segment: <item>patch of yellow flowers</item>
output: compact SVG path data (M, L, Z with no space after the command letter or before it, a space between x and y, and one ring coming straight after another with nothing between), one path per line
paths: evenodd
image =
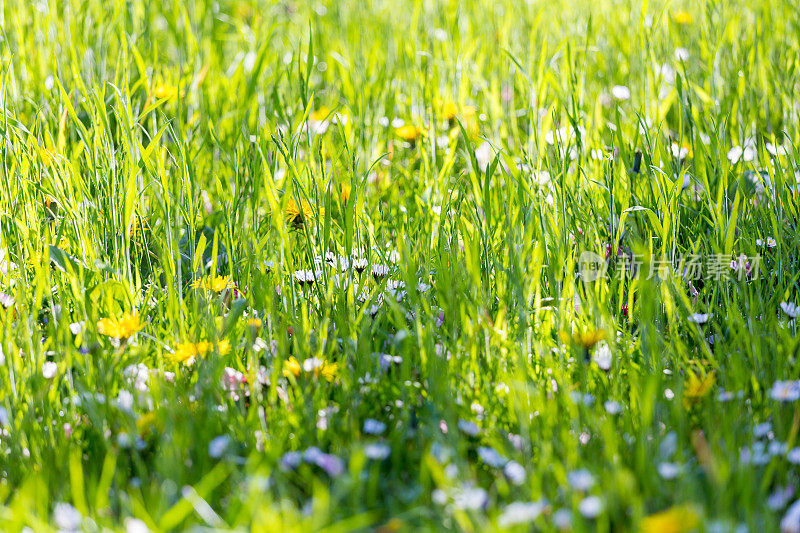
M215 346L209 341L202 341L195 343L190 342L182 343L178 343L174 351L169 358L174 362L190 366L194 364L198 357L203 357L209 354ZM216 346L216 350L219 355L225 355L230 352L231 348L230 342L226 340L222 340Z
M142 329L144 324L136 313L126 313L118 318L111 317L102 319L97 322L98 332L102 335L121 340L126 340Z
M213 292L218 294L226 290L236 288L236 284L232 281L230 276L221 276L207 276L197 279L190 284L190 288L197 289L203 289L207 291Z

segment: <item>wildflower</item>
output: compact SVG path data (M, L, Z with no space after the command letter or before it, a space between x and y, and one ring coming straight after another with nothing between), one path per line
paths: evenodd
M334 380L338 371L338 363L329 363L317 358L308 358L303 363L303 370L308 373L312 373L317 377L322 377L329 382Z
M360 274L367 268L369 264L367 259L360 258L352 259L352 265L354 270L359 274Z
M594 519L602 513L604 507L603 500L597 496L588 496L581 501L578 506L579 511L585 518Z
M700 377L695 373L689 370L688 377L683 394L684 404L686 407L698 402L708 394L714 385L716 380L714 371L709 372L704 376Z
M800 315L800 306L793 303L787 302L781 302L780 306L783 312L791 318L793 319Z
M631 99L631 93L629 88L621 85L617 85L611 88L611 93L614 98L619 101L625 101Z
M152 96L159 100L166 99L170 100L184 95L186 91L180 91L178 87L173 85L165 84L157 84L152 90Z
M676 24L682 25L686 25L691 23L693 19L691 14L681 8L673 13L673 19Z
M576 332L570 336L570 334L565 331L561 331L559 335L562 341L566 343L571 341L575 344L580 346L587 350L593 347L601 341L605 339L605 332L601 329L597 329L593 330L589 330L582 332Z
M367 458L371 460L383 460L389 457L391 453L391 449L389 445L382 443L372 443L365 446L364 451Z
M767 237L765 241L762 241L762 239L756 239L756 245L759 246L765 245L769 248L773 248L777 246L777 244L776 240L772 237Z
M644 533L682 533L691 531L697 528L699 524L699 517L697 512L692 506L686 505L679 505L658 513L645 517L640 524L640 530Z
M698 324L703 324L707 322L712 315L707 313L693 313L686 318L690 322Z
M421 128L411 125L403 125L395 129L395 134L401 139L409 143L413 144L418 138L422 132Z
M340 199L343 204L348 204L352 193L352 187L347 184L342 184L340 191Z
M526 472L523 466L517 462L512 460L506 463L503 469L505 476L515 485L521 485L525 480L526 476Z
M570 485L574 490L583 491L587 491L595 485L595 479L589 471L585 469L580 469L567 473L567 479Z
M190 284L190 288L195 289L202 289L219 294L226 290L236 288L236 284L232 281L230 276L224 276L220 275L215 277L209 276L205 276L199 279L195 280Z
M261 319L260 319L256 317L252 317L247 320L247 326L254 329L257 329L261 327L262 323Z
M505 466L508 461L508 459L502 455L493 448L484 446L478 448L477 451L478 455L484 463L493 468L501 468Z
M385 265L379 265L373 265L371 271L373 278L377 281L385 277L389 274L389 267Z
M682 469L680 465L670 462L663 462L659 464L657 469L659 474L662 478L666 480L670 480L676 478L680 473Z
M46 361L42 366L42 374L44 378L49 380L54 378L57 373L58 368L56 363L51 361Z
M562 531L567 531L571 529L572 520L572 516L571 512L567 509L562 508L555 511L552 516L552 521L556 528Z
M211 352L214 345L208 341L202 341L195 343L189 342L183 343L179 343L174 351L170 356L170 359L177 363L180 363L189 366L193 365L197 358L204 356ZM225 355L230 352L231 347L229 341L223 340L216 345L216 349L219 355Z
M458 114L458 108L456 104L452 101L448 101L448 102L444 104L442 111L442 115L447 121L451 121L455 119Z
M467 487L462 489L453 496L453 504L456 509L463 510L477 510L482 508L488 503L488 494L483 488L477 487Z
M504 508L498 519L498 525L502 528L508 528L516 525L533 522L547 509L547 502L512 502Z
M284 209L285 219L287 224L291 224L294 228L300 228L308 221L313 220L315 216L315 212L314 210L307 200L302 200L299 206L293 198L290 198L287 203Z
M55 523L61 531L77 531L80 529L83 518L81 513L76 508L69 504L61 502L55 504L53 514L54 523Z
M386 424L378 420L372 419L370 418L365 420L363 428L364 433L374 435L379 435L383 433L386 429Z
M119 318L103 318L97 322L98 332L103 335L117 339L123 340L127 339L142 329L144 325L141 321L138 315L135 313L125 313Z
M612 355L611 350L607 342L603 341L597 344L597 348L595 353L593 359L600 369L606 371L610 370L612 363Z
M792 402L800 399L800 380L793 381L776 381L773 385L769 393L770 396L773 400L781 402Z
M328 118L330 115L330 109L324 106L310 112L308 123L310 131L316 134L321 135L325 133L329 126L329 122Z
M232 440L229 435L221 435L216 437L209 442L208 449L208 455L212 458L216 459L221 457L225 452L230 444L231 444Z
M463 432L469 436L476 436L480 433L480 429L475 422L460 419L457 424L459 429Z
M303 285L313 285L317 278L321 276L321 272L316 272L312 270L299 270L294 272L294 277L298 284Z

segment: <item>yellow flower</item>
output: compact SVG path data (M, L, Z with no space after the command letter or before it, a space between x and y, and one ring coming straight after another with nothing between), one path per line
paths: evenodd
M576 332L571 335L565 331L561 331L559 335L563 343L571 342L584 348L589 349L605 338L605 332L601 329L594 330L590 330L582 332Z
M170 357L174 362L190 365L193 364L199 352L197 346L193 343L179 343Z
M100 334L118 339L126 339L143 329L144 325L136 313L125 313L119 318L103 318L97 322L97 327Z
M315 368L314 372L316 377L321 376L329 382L334 381L338 372L338 363L331 363L323 362Z
M299 377L301 370L301 366L299 361L293 356L284 361L283 370L283 374L285 377L294 376L295 378Z
M248 319L247 324L250 327L256 329L261 327L262 323L261 319L253 317L253 318Z
M693 19L691 14L681 8L673 13L673 19L677 24L682 25L686 25L691 23Z
M309 116L309 120L316 122L321 122L328 118L330 114L330 110L327 106L322 106L317 109L312 111Z
M315 358L306 359L302 364L294 357L290 357L284 362L283 371L285 377L293 376L296 378L300 376L301 372L312 373L317 378L321 377L330 382L334 381L338 372L339 366L337 363L331 363Z
M341 187L340 197L343 204L347 204L348 203L352 193L352 187L347 184L343 184Z
M658 513L646 517L641 521L640 530L643 533L687 533L696 529L699 524L699 519L697 511L691 505L679 505Z
M230 276L218 276L214 277L208 276L203 276L205 277L195 280L190 284L190 288L196 289L201 288L208 291L212 291L218 294L228 289L232 289L236 287L236 284L231 280Z
M455 103L449 100L443 107L442 112L443 117L449 121L455 119L458 114L458 109Z
M189 342L183 343L178 343L174 351L170 356L171 361L189 366L193 365L197 358L205 356L210 353L214 345L208 341L200 341L196 343ZM219 355L225 355L231 351L230 341L222 340L216 345L216 349Z
M688 375L683 394L683 402L686 407L698 402L708 394L714 386L716 380L714 371L709 372L701 377L693 371L688 371Z
M297 228L301 227L308 220L312 220L315 215L313 208L308 201L303 200L299 206L293 198L290 198L285 208L285 218L286 222Z
M157 99L172 99L183 95L183 92L179 91L178 87L172 85L166 84L158 84L153 88L152 95Z
M400 138L407 142L414 143L417 139L423 130L415 126L411 125L403 125L395 130L396 135Z

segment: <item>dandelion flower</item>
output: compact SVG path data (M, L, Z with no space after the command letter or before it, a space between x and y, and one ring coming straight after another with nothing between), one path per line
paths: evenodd
M679 505L649 516L644 518L640 525L640 530L644 533L682 533L691 531L697 528L699 524L699 519L697 511L691 506L687 505Z
M691 23L693 19L691 14L681 8L673 13L673 19L676 24L683 25L687 25Z
M302 227L305 223L307 221L313 220L315 216L315 211L306 199L301 202L299 206L293 198L290 198L287 203L284 209L285 217L286 222L296 228Z
M122 340L127 339L142 329L144 325L136 313L125 313L119 318L104 318L98 321L97 326L99 334Z
M230 276L221 276L214 276L216 277L209 276L205 276L192 282L189 288L198 289L202 289L219 294L226 290L236 288L236 284L232 281Z
M684 405L688 407L692 404L697 403L705 397L711 390L716 382L715 372L709 372L702 377L691 371L689 371L683 395Z
M405 141L410 143L414 143L419 137L422 131L421 129L413 125L404 125L399 127L395 130L395 134L401 139Z

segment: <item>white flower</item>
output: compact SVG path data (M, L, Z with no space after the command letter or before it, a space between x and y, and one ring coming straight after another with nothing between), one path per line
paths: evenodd
M484 507L488 500L488 495L486 491L479 487L469 487L461 490L453 497L453 504L456 509L467 510L476 510Z
M120 409L127 412L132 412L134 403L134 398L132 394L128 391L124 389L121 389L118 394L116 401L117 404Z
M514 485L521 485L525 480L526 476L526 472L523 466L516 462L512 460L507 463L504 468L504 473Z
M365 446L364 450L366 457L372 460L383 460L389 457L391 450L390 446L384 443L372 443Z
M480 428L474 422L461 419L458 422L458 427L461 431L470 436L477 436L480 432Z
M125 519L125 523L126 533L149 533L149 529L147 525L142 520L130 517Z
M658 472L661 477L666 480L670 480L676 478L680 474L682 470L681 466L675 463L667 462L663 462L658 465Z
M611 93L614 98L619 101L625 101L630 99L631 95L630 89L628 87L620 85L616 85L611 89Z
M784 402L792 402L800 399L800 380L796 380L794 381L776 381L771 388L769 395L774 400Z
M582 516L592 519L600 515L603 510L603 500L597 496L588 496L581 501L578 506L578 509Z
M600 369L606 371L610 370L612 363L612 355L611 350L607 342L601 341L597 346L593 359Z
M56 376L58 368L56 363L51 361L46 361L42 366L42 374L45 379L52 379Z
M231 438L227 435L221 435L211 440L208 446L208 455L212 458L218 458L222 456L228 447L231 442Z
M383 433L386 429L386 423L371 418L367 418L364 423L363 428L364 433L374 435L379 435Z
M780 529L781 533L800 533L800 499L791 505L782 519L780 525Z
M83 329L85 322L83 321L78 321L80 322L76 322L69 324L69 328L70 332L74 335L78 335Z
M532 502L528 503L522 502L513 502L505 507L498 519L498 525L502 528L507 528L516 525L531 522L540 516L547 506L546 502Z
M82 515L76 508L69 504L61 502L54 505L54 522L61 530L68 531L78 531L82 521Z
M800 313L800 307L793 303L787 302L783 302L779 305L785 314L792 318L796 318Z
M787 459L790 463L795 464L800 464L800 447L796 447L787 452Z
M685 159L688 155L689 149L676 143L672 143L670 149L672 156L676 158L681 160Z
M580 469L568 473L567 478L570 485L573 489L580 491L587 491L593 487L595 483L595 479L589 471L585 469Z
M476 148L475 152L475 156L479 169L484 173L486 169L494 156L491 144L486 141L484 141Z
M698 324L703 324L707 322L712 315L707 313L693 313L686 318L690 322Z
M614 400L608 400L604 403L604 407L607 413L613 415L619 414L622 410L622 405L618 402Z
M734 146L728 151L727 156L728 160L733 164L736 164L741 158L743 154L743 149L739 146Z
M479 447L477 451L479 456L484 463L493 468L501 468L508 462L507 458L499 454L494 448L488 447Z
M560 530L565 531L571 529L572 517L571 512L567 509L561 509L556 510L553 514L552 517L553 524Z
M675 49L675 58L679 61L687 61L689 58L690 54L688 50L685 48L679 47Z

